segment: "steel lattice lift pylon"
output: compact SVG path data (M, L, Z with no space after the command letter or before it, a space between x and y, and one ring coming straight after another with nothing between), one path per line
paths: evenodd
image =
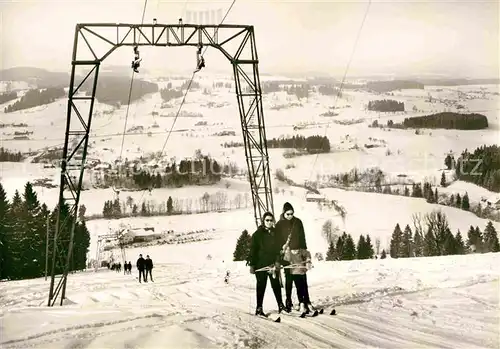
M74 233L86 158L100 65L113 51L122 46L138 47L143 46L191 46L195 47L210 46L219 50L231 63L233 70L238 104L253 203L255 223L259 226L264 211L274 212L269 164L265 130L261 90L254 27L250 25L234 25L230 24L212 25L178 24L174 25L160 24L85 23L76 25L74 39L70 84L68 94L67 119L60 178L59 207L65 204L69 209L68 219L63 220L59 211L56 222L52 258L52 266L48 305L53 307L59 296L61 306L65 298L66 286L73 247ZM56 275L56 259L61 257L58 252L66 252L62 275ZM58 237L63 228L69 229L69 242ZM85 69L84 77L78 82L77 69Z

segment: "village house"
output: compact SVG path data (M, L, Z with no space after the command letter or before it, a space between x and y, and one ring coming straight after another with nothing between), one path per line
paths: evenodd
M156 240L162 237L162 234L156 234L153 227L146 227L142 228L133 228L129 229L122 235L121 239L123 244L129 244L135 242L148 242Z
M325 201L325 197L319 194L317 194L313 192L308 192L306 195L306 201L309 202L323 202Z
M500 209L500 195L498 194L496 194L492 196L486 201L488 206L493 208L496 209Z

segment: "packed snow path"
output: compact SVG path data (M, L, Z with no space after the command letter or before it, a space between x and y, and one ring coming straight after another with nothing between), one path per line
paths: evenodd
M499 276L500 254L428 258L339 262L318 262L309 275L310 290L314 303L325 307L325 314L314 318L301 319L283 315L281 324L254 317L254 278L242 264L222 265L215 261L206 261L205 265L191 266L184 264L158 264L154 270L154 282L138 284L136 271L131 275L103 270L72 274L68 279L68 304L63 307L46 308L48 282L42 279L0 283L1 326L0 347L5 348L232 348L367 348L499 348ZM269 285L266 293L265 310L270 311L276 308ZM229 284L224 283L226 268L231 270ZM338 316L327 315L333 305L337 309Z

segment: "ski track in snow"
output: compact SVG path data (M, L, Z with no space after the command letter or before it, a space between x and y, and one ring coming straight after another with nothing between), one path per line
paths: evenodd
M49 308L45 306L49 281L39 280L0 283L0 322L1 326L0 347L7 349L24 348L267 348L499 348L499 280L498 269L500 253L454 257L425 258L394 261L357 261L332 263L337 273L332 272L331 263L319 263L310 273L310 293L317 307L324 307L325 313L314 318L301 319L293 315L281 314L282 323L276 323L255 317L254 280L243 265L233 262L229 284L222 282L226 269L216 265L201 267L177 264L158 264L154 271L154 283L138 283L136 274L126 275L105 270L71 274L68 279L68 305ZM264 308L274 313L276 306L271 290L268 285ZM333 306L338 311L336 316L328 315Z

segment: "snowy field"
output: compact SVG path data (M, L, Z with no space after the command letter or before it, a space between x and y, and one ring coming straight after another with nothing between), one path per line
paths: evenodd
M317 262L308 275L312 299L316 306L325 307L325 314L315 318L302 319L284 314L279 324L257 318L252 314L255 308L254 278L242 263L228 262L231 253L227 247L228 239L221 239L209 249L202 243L187 245L185 249L163 246L162 255L152 255L157 261L153 271L154 283L137 283L135 267L131 276L106 270L90 271L69 275L66 306L46 307L49 281L41 279L0 283L0 322L1 328L0 347L6 348L305 348L499 348L499 276L500 254L471 255L424 258L328 262ZM268 288L264 305L266 312L277 307ZM213 259L196 258L192 261L185 256L202 255L211 252ZM229 284L222 282L227 269L230 273ZM336 316L327 315L334 307L337 312ZM172 255L178 263L166 262Z
M89 220L87 225L91 235L89 258L95 257L98 237L124 226L135 228L154 227L156 232L171 230L181 234L201 229L209 240L175 245L158 245L126 250L127 258L135 261L139 253L150 254L155 263L155 283L138 284L135 270L132 276L101 270L71 274L68 279L67 306L46 308L49 283L41 279L0 283L0 348L7 348L304 348L499 348L499 276L500 254L334 262L317 262L308 275L313 302L328 311L335 306L338 316L321 315L313 319L298 319L283 314L281 325L255 318L254 278L242 264L231 262L236 240L244 228L253 233L254 219L250 203L242 208L219 213L109 220ZM342 99L310 93L309 98L301 100L282 92L263 95L267 137L326 135L333 150L328 154L284 158L285 149L269 149L271 173L279 169L297 183L351 170L378 167L390 178L402 174L416 181L424 180L439 183L445 157L451 150L457 158L464 149L471 151L483 145L499 144L499 85L442 87L429 85L423 90L394 91L393 95L378 95L360 91L346 91ZM350 233L356 241L361 233L381 240L381 249L387 249L395 224L412 224L412 215L440 209L446 214L452 233L459 228L464 236L470 225L484 229L487 221L463 210L426 203L424 199L323 188L322 194L343 206L348 214L343 219L334 211L306 201L304 189L289 186L272 179L275 212L280 212L284 202L290 201L305 225L309 251L325 253L327 247L320 228L328 218L341 230ZM202 114L195 117L180 115L163 154L164 159L191 157L199 149L222 164L234 163L246 171L244 148L223 148L224 142L242 142L236 97L232 88L212 89L213 79L204 73L199 80L202 89L190 91L181 111ZM26 123L27 127L1 127L0 147L25 152L63 145L67 101L62 99L48 105L10 113L3 113L4 105L0 105L1 124ZM163 105L160 94L154 93L130 105L127 129L142 126L143 132L128 131L122 155L130 160L162 149L181 99L173 100ZM482 113L488 117L489 129L476 131L424 130L419 136L411 129L406 130L368 127L375 119L382 125L391 119L398 123L406 117L456 110L448 104L451 99L463 105L466 111ZM89 158L113 163L120 154L126 106L115 108L96 102L90 140ZM231 201L238 195L249 194L249 183L233 177L211 186L155 189L150 192L120 192L119 197L123 202L129 195L136 204L165 202L168 197L197 200L206 192L212 195L222 190ZM0 180L10 198L29 181L48 179L55 185L59 185L59 168L50 169L27 161L23 163L0 163ZM88 215L101 213L105 201L117 198L112 189L82 191L80 204L86 205ZM472 203L494 194L471 183L455 182L439 192L468 194ZM364 110L369 100L392 99L405 102L406 113L377 113ZM36 186L38 199L52 209L56 206L59 189ZM15 131L30 131L29 140L13 140ZM276 307L269 289L264 310L272 310ZM219 131L235 131L235 136L216 136ZM338 115L333 117L320 116L333 108ZM227 269L231 274L229 285L222 282ZM294 131L292 126L307 123L307 128ZM92 171L86 171L85 182L91 184ZM26 89L24 84L15 84L17 89ZM232 80L217 77L217 81L228 82ZM494 222L495 229L500 232L500 223ZM350 126L335 123L351 121ZM175 87L184 80L172 81ZM459 99L464 93L471 99ZM435 102L427 102L430 94Z
M417 181L425 180L438 184L444 167L444 158L451 150L457 158L464 149L471 151L483 145L499 144L499 85L443 87L428 86L423 90L395 90L391 96L346 90L343 98L337 101L331 96L324 96L311 92L309 98L300 100L283 92L270 93L263 96L267 137L324 135L328 137L332 151L327 154L301 156L287 159L283 155L286 149L269 149L271 173L282 168L286 176L298 183L348 171L356 168L360 171L377 166L387 175L388 182L400 175L406 175L406 179ZM191 90L167 144L160 160L180 159L192 156L198 149L214 158L221 164L236 164L242 172L247 169L243 147L225 148L221 145L226 142L242 142L237 104L233 88L212 88L213 79L230 84L232 80L203 74L198 78L201 88ZM0 116L4 124L25 123L29 126L23 128L7 126L1 129L0 146L10 150L33 151L52 146L62 146L64 134L67 100L61 99L51 104L6 114L0 104ZM142 131L127 132L122 156L131 160L162 149L180 103L180 98L163 104L159 93L153 93L130 105L127 129L142 127ZM421 130L423 134L415 135L415 130L406 130L368 127L375 119L382 125L391 119L396 123L408 117L454 109L448 105L448 100L465 106L469 112L480 112L488 117L489 129L473 131L447 130ZM112 163L120 156L126 108L116 108L96 102L89 146L89 158ZM40 164L22 163L0 163L0 176L10 198L16 189L21 191L26 181L49 179L53 185L59 186L59 169L42 168ZM168 189L171 195L181 198L202 196L205 191L211 192L227 188L229 196L248 191L248 185L228 188L222 183L215 187ZM366 111L364 106L372 99L394 99L405 103L406 113L381 113ZM82 203L99 201L95 206L86 205L88 214L100 213L104 201L115 199L114 193L109 190L90 190L82 193ZM56 203L59 190L37 187L37 193L51 209ZM120 199L129 195L135 200L158 200L167 193L162 190L154 190L151 194L122 192ZM94 183L95 170L86 170L83 184L89 189ZM28 140L13 140L13 134L17 131L33 132ZM236 136L214 136L219 131L234 131ZM338 115L334 117L320 116L333 107ZM294 131L292 126L307 122L307 128ZM343 120L353 120L358 123L347 125L335 124ZM171 80L174 87L182 84L185 80ZM458 96L457 91L468 95L468 100ZM186 117L184 113L191 112L200 116ZM208 103L216 103L222 107L212 107ZM207 122L206 126L196 125L201 121ZM433 104L427 100L430 95L434 98ZM368 149L365 145L377 146Z

